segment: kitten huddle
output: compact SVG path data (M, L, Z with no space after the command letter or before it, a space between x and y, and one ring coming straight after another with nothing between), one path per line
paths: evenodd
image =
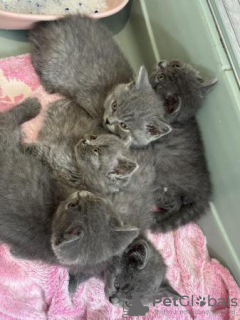
M18 257L28 259L41 260L51 264L67 266L70 270L77 265L80 270L86 270L110 259L113 255L120 254L138 235L138 228L124 225L110 201L85 190L76 191L68 195L58 185L56 180L50 171L39 161L34 156L22 152L20 138L19 125L36 116L40 110L40 105L36 99L29 99L12 110L0 115L0 145L1 151L0 164L0 197L1 201L0 222L0 240L10 245L12 253Z
M211 189L211 185L200 134L195 118L195 114L208 90L215 84L216 80L204 81L192 67L179 61L159 61L149 78L145 68L141 67L136 78L129 63L113 40L109 31L99 23L88 18L77 15L70 15L63 19L47 22L39 22L29 36L33 45L32 63L45 89L51 93L60 93L66 97L49 106L43 126L36 143L25 145L20 142L19 125L37 115L40 107L36 99L28 99L15 109L0 116L1 127L0 146L4 151L1 156L1 176L0 197L4 205L0 215L0 239L10 245L14 255L29 259L39 259L51 264L60 264L68 268L70 273L70 290L74 291L78 284L92 276L104 276L106 296L111 303L118 305L131 299L135 292L139 293L142 303L150 304L154 295L167 296L179 296L166 279L166 267L160 254L146 238L146 230L165 232L196 220L207 211ZM8 187L8 181L14 181L13 188ZM10 201L11 207L4 199L15 199ZM43 243L34 243L41 238ZM7 218L6 209L11 212ZM10 157L16 164L9 162ZM6 234L13 234L11 239Z

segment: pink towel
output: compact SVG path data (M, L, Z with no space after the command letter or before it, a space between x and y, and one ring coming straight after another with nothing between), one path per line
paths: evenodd
M74 296L70 297L68 293L68 273L64 268L56 267L51 267L39 262L33 262L15 259L10 254L7 245L0 245L0 320L40 320L44 319L55 320L103 320L122 319L126 312L121 308L114 307L104 298L103 283L97 279L92 279L81 285ZM192 319L240 319L240 291L230 272L217 261L209 257L206 245L206 239L197 225L192 224L164 235L149 235L150 239L162 254L169 268L167 276L172 286L182 295L187 297L181 300L182 305L174 306L172 302L170 306L164 306L163 303L158 303L154 306L150 306L149 311L142 319L152 320L163 319L179 320ZM28 142L35 140L41 126L44 110L49 102L59 97L50 95L43 90L31 65L29 54L17 57L7 58L0 61L0 111L5 111L21 100L29 96L37 96L43 104L43 112L35 119L24 125L24 131ZM129 317L135 320L139 317Z

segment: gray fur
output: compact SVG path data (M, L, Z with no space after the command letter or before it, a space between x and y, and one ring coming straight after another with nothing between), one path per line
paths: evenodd
M199 71L195 70L192 66L186 63L174 60L170 61L161 60L156 66L150 77L150 82L159 97L164 103L164 118L168 120L171 123L180 123L185 124L189 119L194 118L197 111L201 106L204 98L217 82L216 78L209 80L204 80L200 75Z
M102 106L108 93L117 83L126 83L131 81L133 77L133 72L128 62L119 48L112 38L112 35L105 26L95 20L79 15L70 15L62 19L38 23L34 29L30 32L30 39L33 44L32 59L33 66L40 77L42 84L49 93L55 92L60 93L81 105L89 114L93 116L101 114L103 110Z
M138 169L132 177L130 183L121 191L110 196L109 197L111 200L118 213L118 215L125 224L129 225L133 225L139 228L141 233L145 233L145 231L151 227L152 219L151 208L155 206L154 189L153 182L156 176L154 161L154 158L151 153L150 146L147 150L144 149L132 150L132 153L136 158L139 165Z
M143 148L138 150L132 150L132 152L140 164L138 169L131 179L131 182L123 189L117 193L108 196L108 198L112 203L120 219L124 225L133 225L137 227L142 235L149 229L152 223L152 215L151 208L155 206L155 201L153 189L153 182L155 178L155 174L154 157L152 157L151 152L147 152ZM87 274L79 273L79 268L71 272L69 289L71 292L75 290L78 284L93 276L98 276L101 271L105 270L108 264L97 266L94 270L90 270ZM159 268L161 268L160 264Z
M149 82L147 73L144 67L141 67L135 83L133 82L134 74L128 62L112 38L111 34L104 26L92 19L76 15L70 15L60 20L38 23L35 28L31 31L30 38L33 45L32 56L32 63L41 80L43 85L47 91L60 93L68 97L84 109L90 115L101 120L104 111L104 125L109 131L118 135L122 138L132 140L135 145L146 145L170 132L171 128L162 119L161 108L156 107L161 104ZM113 99L117 101L118 109L110 126L106 125L106 120L112 116L111 104ZM123 122L128 126L128 130L123 130L119 124Z
M154 91L149 85L147 73L142 66L139 76L136 83L125 84L121 84L115 87L113 91L108 96L104 105L104 112L103 125L111 132L126 140L126 136L130 140L131 146L138 147L149 145L150 143L158 140L171 132L171 127L167 123L163 121L163 113L161 101L159 100Z
M173 129L170 135L163 137L159 143L154 144L154 151L156 159L156 177L155 186L158 188L156 192L157 205L162 211L154 213L155 218L155 222L151 228L155 231L167 231L197 220L208 210L211 193L211 184L204 153L203 145L197 123L194 117L205 95L217 80L209 81L205 81L199 76L199 72L195 70L190 66L178 61L161 61L155 69L150 77L151 84L156 91L161 101L164 101L164 109L165 119L170 122Z
M153 296L164 297L174 297L178 298L179 294L172 288L166 278L166 268L161 255L145 237L140 236L134 240L124 252L122 255L114 257L108 266L105 273L105 295L113 305L122 305L131 302L134 293L139 293L142 304L149 305L153 303Z
M0 240L10 245L13 253L19 257L36 260L41 260L47 263L66 266L70 269L76 266L85 271L96 264L101 263L114 255L119 254L129 245L138 234L138 228L125 226L116 213L110 201L106 200L84 190L78 191L66 198L62 193L53 177L40 161L31 155L22 153L19 142L19 125L37 115L40 109L40 105L36 99L29 99L14 109L0 115L0 201L1 205L0 216Z
M99 126L97 121L90 118L85 111L69 100L64 99L55 102L49 107L37 142L33 144L24 146L26 151L33 154L50 168L57 180L71 188L80 189L84 189L101 194L115 192L120 190L127 185L138 166L134 158L130 153L127 146L117 137L106 133L104 129Z

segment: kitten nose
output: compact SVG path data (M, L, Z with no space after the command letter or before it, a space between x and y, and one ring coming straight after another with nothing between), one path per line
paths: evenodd
M80 191L79 190L78 195L81 197L91 197L92 195L92 193L88 191L84 190Z
M113 116L109 116L106 120L106 122L105 120L106 125L113 125L115 122L115 118Z
M83 139L82 138L81 143L85 145L90 144L90 141L87 139Z
M110 303L112 303L114 305L118 303L118 298L113 295L114 296L110 296L109 299Z

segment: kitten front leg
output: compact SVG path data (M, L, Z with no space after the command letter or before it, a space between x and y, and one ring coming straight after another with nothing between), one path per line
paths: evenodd
M22 260L28 259L26 260L30 260L32 259L28 256L30 255L28 255L20 248L16 246L12 246L10 250L11 255L15 258L20 259L24 259Z
M18 125L22 125L21 124L34 118L39 114L41 109L41 105L37 98L28 98L23 101L15 108L11 110L15 115L16 121Z
M19 104L14 108L6 112L0 114L0 129L4 128L4 132L5 131L11 132L25 122L30 120L36 117L39 113L41 109L41 105L37 99L35 98L28 98Z
M20 125L27 121L28 121L35 117L39 114L41 107L39 101L35 98L28 98L14 108L6 112L0 114L0 133L2 138L6 140L14 146L19 144L20 138Z
M44 162L48 163L48 159L49 149L47 146L40 143L32 143L28 144L23 144L21 145L21 149L24 154L28 154L32 155L41 161Z
M42 153L41 149L37 143L32 143L28 144L23 144L21 145L21 149L24 154L29 154L33 155L37 157L40 157L38 156L43 154Z

